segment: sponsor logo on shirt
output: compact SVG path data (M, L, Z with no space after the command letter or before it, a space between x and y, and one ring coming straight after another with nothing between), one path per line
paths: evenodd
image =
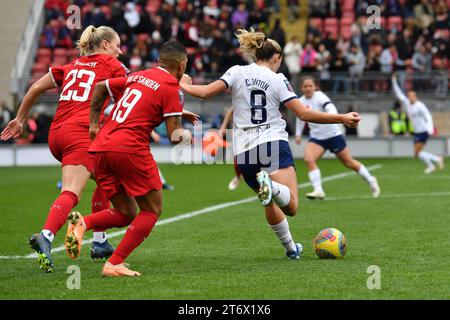
M288 90L288 91L293 92L295 92L293 88L287 79L285 79L283 80Z

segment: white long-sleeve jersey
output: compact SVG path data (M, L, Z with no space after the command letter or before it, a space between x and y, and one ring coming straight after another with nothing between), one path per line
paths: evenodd
M321 91L315 91L311 98L307 98L303 95L300 99L301 102L313 110L323 112L334 114L338 114L337 109L328 96ZM310 137L320 140L325 140L342 134L339 124L320 124L308 122L310 129ZM296 136L301 136L302 131L304 127L305 122L298 118L296 120Z
M404 94L398 84L396 80L392 79L392 84L394 92L397 98L401 103L405 109L412 124L414 133L419 133L428 132L428 134L433 134L434 130L433 120L430 112L424 103L417 100L413 105L409 100Z
M233 140L233 150L235 155L245 152L263 143L271 141L281 140L288 141L288 135L285 129L287 124L282 118L279 108L279 104L298 98L289 82L283 74L278 74L265 67L254 63L246 66L233 66L220 78L232 91L232 104L234 109L233 120L233 127L234 131Z

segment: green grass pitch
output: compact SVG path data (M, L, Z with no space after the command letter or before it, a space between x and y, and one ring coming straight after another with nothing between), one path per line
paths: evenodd
M351 175L323 183L329 200L321 201L308 201L304 196L311 188L299 188L300 202L297 216L289 220L294 239L304 245L304 255L299 261L288 261L278 241L267 226L261 206L254 201L211 211L207 213L155 227L151 235L127 260L133 268L143 273L143 277L113 279L100 277L102 263L93 263L89 256L90 245L84 245L79 260L70 260L63 251L52 254L56 272L47 275L39 269L35 260L22 258L32 252L27 245L28 235L40 231L51 203L57 196L56 184L61 171L56 167L22 168L0 168L0 299L450 299L450 265L448 228L450 201L450 174L448 169L428 175L423 174L424 167L419 161L411 159L371 159L363 161L368 167L380 163L382 168L373 172L378 178L382 191L380 199L371 199L368 187L359 176ZM164 191L164 208L161 220L220 204L255 196L243 183L235 192L228 191L227 185L233 174L231 165L160 165L169 182L177 188L173 191ZM348 237L348 253L343 260L320 260L312 250L312 240L319 230L328 227L338 228ZM348 171L337 160L321 160L322 177L331 176ZM81 269L81 289L69 290L66 285L68 277L67 268L75 264ZM368 272L367 268L372 265L380 266L381 289L367 289ZM95 184L89 182L77 210L86 215L90 210L90 198ZM298 183L308 182L304 164L297 161ZM65 226L55 239L54 247L60 246L66 230ZM109 239L116 246L122 236ZM13 260L7 256L23 256Z

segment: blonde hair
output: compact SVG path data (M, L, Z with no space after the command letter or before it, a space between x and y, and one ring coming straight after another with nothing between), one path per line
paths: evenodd
M97 28L91 25L90 24L83 32L80 39L77 43L77 48L79 51L81 56L89 55L94 53L100 49L103 40L110 42L118 35L112 28L105 26L101 26Z
M243 53L257 60L268 60L275 54L281 54L282 50L278 42L272 39L268 39L263 32L257 32L252 28L250 28L250 32L244 29L238 29L236 35L238 39L240 44L240 48Z

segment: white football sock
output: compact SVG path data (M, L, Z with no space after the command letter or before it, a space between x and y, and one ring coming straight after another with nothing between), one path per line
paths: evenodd
M93 232L93 238L94 242L100 243L104 243L107 239L106 232Z
M321 174L320 169L316 169L309 172L308 175L312 185L315 191L318 191L323 192L322 184L321 179Z
M428 152L424 151L420 152L426 155L425 156L429 158L432 162L439 162L441 158L440 157Z
M272 196L277 205L281 208L287 207L290 201L290 191L288 187L284 185L274 181L272 181Z
M272 230L278 238L283 246L287 251L296 251L297 249L296 245L293 240L292 236L289 229L289 225L286 218L284 218L284 220L279 223L275 225L270 225L270 226Z
M54 239L54 235L55 236L50 230L45 229L41 231L41 233L46 239L50 241L50 243L52 243Z
M166 181L162 173L158 167L159 174L162 184L166 184Z
M419 159L427 165L427 167L434 167L433 163L429 155L431 155L428 152L422 151L418 154Z
M361 166L358 171L358 173L366 182L370 184L372 180L372 176L368 170L364 165L361 165Z

